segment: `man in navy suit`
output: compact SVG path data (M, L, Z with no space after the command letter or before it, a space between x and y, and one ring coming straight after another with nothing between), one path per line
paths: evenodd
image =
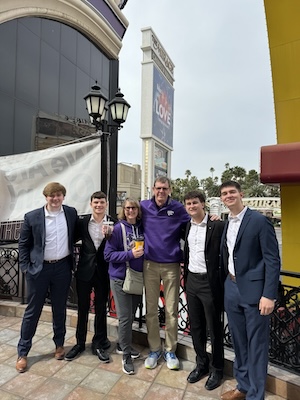
M27 368L27 357L32 345L32 339L35 334L37 326L48 291L50 292L53 320L53 340L55 344L55 358L61 361L64 357L64 342L66 330L65 324L66 320L66 305L72 273L74 232L77 219L77 212L74 208L62 205L66 192L65 187L57 182L48 183L43 191L46 201L46 206L26 213L19 240L19 265L26 278L27 286L27 298L28 304L23 317L20 339L18 345L18 357L16 365L17 372L25 372Z
M270 315L274 308L274 304L277 294L280 272L280 259L278 245L273 225L265 216L244 206L242 200L243 195L240 185L234 181L223 182L220 188L221 199L230 211L228 221L225 227L221 242L221 265L226 276L225 283L225 294L224 303L235 353L234 370L234 375L237 381L237 387L221 395L221 400L251 400L263 400L267 374L269 339L269 329Z

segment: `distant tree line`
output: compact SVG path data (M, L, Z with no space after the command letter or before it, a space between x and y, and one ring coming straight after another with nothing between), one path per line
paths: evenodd
M215 170L212 166L210 169L211 176L200 180L195 176L193 176L190 170L185 170L185 178L178 178L172 181L172 198L173 198L182 202L186 192L193 190L201 190L205 193L206 197L219 197L219 187L221 183L230 180L236 180L241 186L245 197L280 197L280 189L279 185L267 185L260 182L259 174L253 169L248 172L242 167L236 166L231 168L228 162L225 165L225 169L222 174L220 181L218 177L214 175Z

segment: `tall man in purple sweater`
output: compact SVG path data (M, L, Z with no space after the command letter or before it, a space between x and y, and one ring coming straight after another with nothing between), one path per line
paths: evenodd
M149 369L156 368L158 359L163 355L161 344L158 314L158 301L160 294L160 284L163 280L165 304L165 340L164 357L167 363L167 367L172 370L179 370L179 362L175 354L177 345L178 323L178 311L180 276L180 263L182 260L182 252L180 246L180 240L184 233L186 225L190 219L183 205L170 197L171 191L171 183L169 179L163 176L156 178L153 188L154 196L149 200L142 200L141 205L145 240L144 263L144 276L146 299L146 321L148 333L148 341L150 349L150 353L145 361L145 367Z

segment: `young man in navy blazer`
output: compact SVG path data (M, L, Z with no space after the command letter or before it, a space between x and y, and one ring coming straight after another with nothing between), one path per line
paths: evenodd
M269 339L269 329L270 315L274 308L274 304L277 294L280 272L280 259L278 245L273 225L265 216L244 206L242 200L243 195L239 183L233 181L223 182L220 188L221 199L230 212L229 217L223 233L221 244L221 259L223 270L226 276L225 283L225 294L224 303L235 353L234 370L234 375L237 381L236 388L225 393L221 396L222 400L239 400L248 399L263 400L267 374Z
M24 314L21 329L21 335L18 345L18 357L16 365L17 372L25 372L27 368L27 355L32 346L32 342L48 291L49 289L50 294L53 318L53 329L54 333L53 340L56 346L55 358L61 361L64 357L64 342L66 330L65 324L66 320L66 306L71 279L73 263L73 249L75 225L77 220L77 212L74 208L62 205L66 192L65 187L57 182L48 183L43 191L47 204L41 208L29 212L25 215L19 241L19 265L26 278L27 286L27 298L28 304Z

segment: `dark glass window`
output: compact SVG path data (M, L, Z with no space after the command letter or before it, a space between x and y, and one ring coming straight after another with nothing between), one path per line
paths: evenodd
M78 32L73 29L71 29L67 26L63 25L61 27L61 54L63 55L74 64L76 64L76 56L77 42L77 38L78 34L76 33Z
M0 155L6 155L26 152L60 143L63 136L71 139L76 131L70 124L76 123L78 119L88 120L84 98L96 80L107 97L109 92L110 68L110 60L89 40L74 28L52 20L32 17L13 20L0 25L0 53L2 58L0 65L0 118L1 122L0 139Z
M2 136L1 141L0 147L2 155L9 154L13 154L14 137L13 133L14 111L14 103L13 98L6 95L0 92L0 102L1 124L1 129L0 131Z
M16 29L17 25L17 21L13 21L5 27L5 24L0 25L0 52L1 56L0 69L0 91L7 93L12 96L14 95L15 85L15 76L10 72L15 71L16 67L16 53L17 31Z
M84 44L86 40L83 36L79 36L77 42L77 64L80 69L89 74L90 74L91 67L91 51L90 46L88 46L84 45Z
M42 42L41 45L41 52L40 85L40 109L48 113L52 113L56 114L58 113L59 75L59 64L60 60L59 54L56 50L51 47L46 43Z
M59 114L67 116L72 119L76 115L75 110L76 86L73 82L76 82L76 66L69 60L62 56L61 58L60 71L60 80L59 89L60 91L59 96L60 100L59 109Z
M24 148L28 147L29 142L31 146L31 144L34 139L33 135L34 131L36 111L37 110L33 107L20 101L15 101L15 134L14 149L14 153L20 153L24 152Z
M40 59L40 41L38 37L23 25L18 24L17 31L17 48L16 81L16 97L38 107L39 81ZM14 71L9 72L13 73Z
M61 24L58 22L51 20L42 19L42 40L47 43L56 50L59 51L60 49L60 30Z
M88 118L87 112L84 108L84 112L81 111L83 111L82 106L82 101L79 99L83 99L90 89L90 87L94 84L89 75L79 69L77 70L76 89L76 96L75 111L76 115L80 118ZM87 91L86 88L89 88Z
M38 36L40 36L41 32L41 24L42 20L41 18L27 17L28 18L24 18L16 20L15 21L25 26L32 32Z

